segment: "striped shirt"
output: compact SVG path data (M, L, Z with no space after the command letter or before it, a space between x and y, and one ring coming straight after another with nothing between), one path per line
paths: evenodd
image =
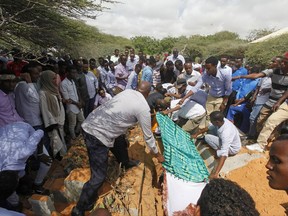
M286 75L279 69L273 69L275 70L269 69L262 71L267 77L271 77L272 82L272 86L268 101L263 105L267 108L271 108L281 97L288 88L288 74Z

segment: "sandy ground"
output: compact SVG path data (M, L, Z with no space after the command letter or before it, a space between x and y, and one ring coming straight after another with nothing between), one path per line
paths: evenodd
M254 200L256 204L256 207L260 213L260 215L267 216L279 216L286 215L284 206L288 206L288 197L286 193L282 191L273 190L269 187L267 177L265 165L268 159L268 155L266 152L266 158L262 158L251 161L247 166L237 169L231 172L227 177L231 180L236 182L246 190L247 190Z

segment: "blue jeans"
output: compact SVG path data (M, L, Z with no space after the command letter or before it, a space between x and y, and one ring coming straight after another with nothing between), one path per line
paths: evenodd
M257 125L257 119L259 115L260 111L263 106L263 104L255 104L252 108L252 112L250 114L250 119L249 117L250 122L250 126L248 136L251 137L256 138L257 136L256 123Z

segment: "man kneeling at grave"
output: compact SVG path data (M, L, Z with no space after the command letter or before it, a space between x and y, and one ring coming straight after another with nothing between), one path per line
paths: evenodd
M221 111L215 111L210 114L210 120L212 124L207 129L207 127L201 130L197 133L191 136L196 139L198 135L208 132L204 138L206 143L216 151L216 155L219 159L217 165L213 170L209 177L210 178L217 178L223 166L225 161L228 156L237 154L241 148L241 142L240 138L239 133L235 125L225 118Z

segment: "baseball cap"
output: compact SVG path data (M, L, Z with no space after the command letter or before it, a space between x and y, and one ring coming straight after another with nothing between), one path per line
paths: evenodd
M177 89L181 88L182 86L187 84L186 79L182 78L178 79L175 83L176 84L174 84Z

